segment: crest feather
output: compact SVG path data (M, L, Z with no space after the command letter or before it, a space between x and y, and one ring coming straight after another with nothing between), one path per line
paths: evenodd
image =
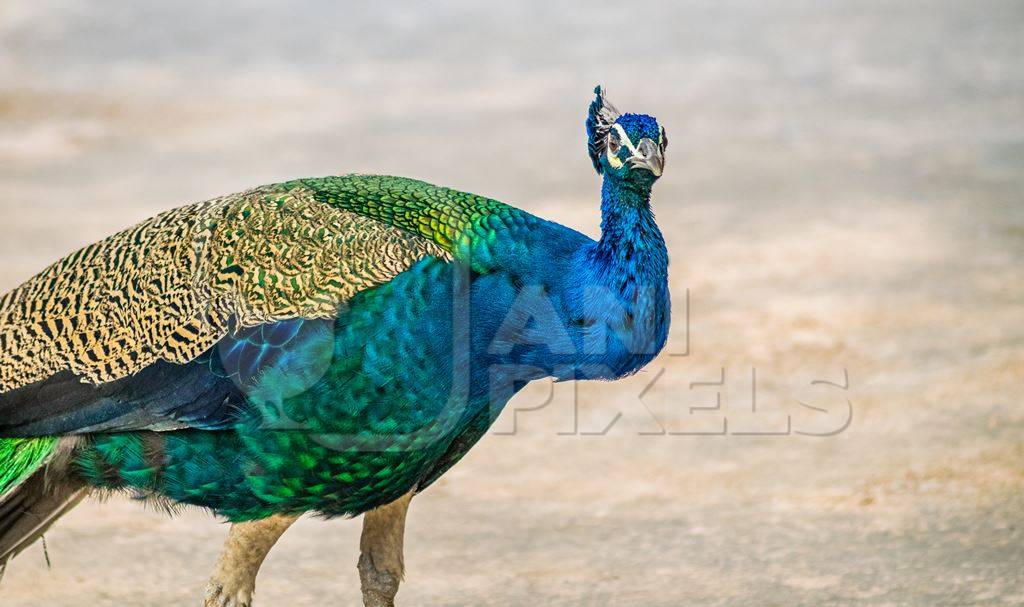
M599 85L593 90L596 96L590 105L586 125L588 137L588 151L596 171L600 174L603 170L600 158L604 150L606 139L611 127L621 113L606 99L603 87Z

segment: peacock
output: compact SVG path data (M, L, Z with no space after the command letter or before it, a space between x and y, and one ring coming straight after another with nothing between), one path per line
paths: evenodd
M617 379L638 371L664 348L670 319L666 245L650 207L652 187L663 172L667 135L653 116L616 111L599 85L586 118L588 153L602 181L599 241L496 200L407 178L363 175L295 179L171 210L67 256L0 299L0 561L4 565L91 492L122 491L165 504L205 507L232 524L206 590L206 606L250 606L260 564L281 534L304 512L330 518L364 515L358 567L365 605L392 605L402 576L405 517L410 501L459 461L487 431L507 402L531 380Z

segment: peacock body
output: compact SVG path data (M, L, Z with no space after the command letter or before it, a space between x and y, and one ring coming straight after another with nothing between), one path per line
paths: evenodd
M669 319L666 249L650 208L650 191L662 168L666 137L653 117L617 113L599 93L588 118L589 145L596 169L602 174L602 237L598 240L491 199L405 178L355 175L293 180L173 210L66 257L0 300L0 437L0 447L15 455L0 463L0 501L26 489L48 461L65 492L45 513L50 523L89 488L124 489L210 509L235 522L311 511L334 517L360 514L430 485L479 441L511 396L535 379L613 379L635 372L652 359L665 344ZM0 504L0 562L38 535L7 524Z

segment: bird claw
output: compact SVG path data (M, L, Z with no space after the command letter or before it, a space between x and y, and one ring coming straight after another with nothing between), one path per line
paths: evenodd
M247 586L239 580L220 581L211 579L207 586L204 607L252 607L253 584Z

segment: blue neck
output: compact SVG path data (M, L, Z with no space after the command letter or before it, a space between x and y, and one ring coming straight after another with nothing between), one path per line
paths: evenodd
M597 265L605 276L619 278L625 296L631 287L656 288L667 280L667 254L664 239L655 221L650 207L651 185L636 186L605 176L602 187L602 236L593 251L591 261Z

